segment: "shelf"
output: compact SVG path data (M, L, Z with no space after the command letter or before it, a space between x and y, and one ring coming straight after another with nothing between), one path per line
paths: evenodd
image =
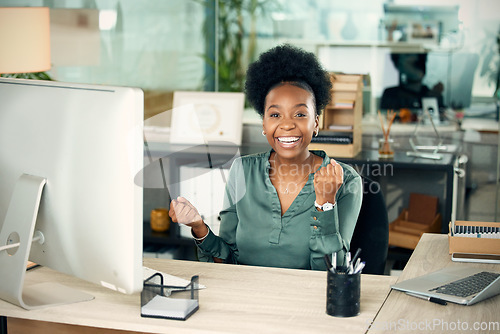
M330 129L329 128L321 130L322 133L352 133L353 131L353 129Z
M339 158L347 158L356 156L359 152L362 144L336 144L314 143L309 144L309 149L314 150L321 150L325 152L329 157Z
M331 73L332 87L332 103L327 106L320 118L320 131L322 134L329 133L345 133L352 134L352 144L324 143L318 142L310 144L310 149L316 149L325 151L330 157L352 157L358 154L361 149L362 109L363 99L362 95L363 87L363 79L361 75L350 75ZM332 125L341 127L339 129L329 129ZM345 103L345 106L334 105L336 103ZM352 127L349 129L342 129L342 127Z
M329 105L325 108L327 109L340 110L354 110L354 106L336 106Z

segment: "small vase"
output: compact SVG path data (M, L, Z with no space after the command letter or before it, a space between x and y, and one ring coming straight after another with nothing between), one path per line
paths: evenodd
M394 156L393 145L393 139L387 138L387 141L385 138L381 138L380 140L379 138L379 151L378 149L379 154L379 158L391 158Z

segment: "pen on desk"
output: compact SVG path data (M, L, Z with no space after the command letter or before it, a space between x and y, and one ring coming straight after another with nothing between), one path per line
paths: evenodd
M408 292L406 292L407 295L427 300L434 303L441 305L447 305L447 302L441 299L433 297L430 297L414 293Z

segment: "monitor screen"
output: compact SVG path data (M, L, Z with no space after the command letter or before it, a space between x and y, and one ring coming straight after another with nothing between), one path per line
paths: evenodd
M26 308L41 306L45 302L29 302L36 299L23 295L21 302L9 300L9 285L24 279L26 262L22 252L27 252L31 261L123 293L133 293L142 290L142 187L134 182L134 177L143 167L143 91L136 88L78 84L43 81L0 78L0 250L0 267L0 298L10 301ZM31 242L32 236L41 234L44 239ZM16 241L20 244L17 248L4 249ZM29 221L32 216L36 218L34 225Z

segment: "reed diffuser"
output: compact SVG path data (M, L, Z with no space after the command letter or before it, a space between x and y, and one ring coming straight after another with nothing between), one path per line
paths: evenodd
M392 148L392 139L389 138L390 133L390 129L394 120L396 116L396 112L393 110L388 110L386 117L387 124L387 128L385 128L384 123L384 119L381 114L379 109L378 113L383 133L383 138L379 140L379 158L390 158L394 156L394 152Z

